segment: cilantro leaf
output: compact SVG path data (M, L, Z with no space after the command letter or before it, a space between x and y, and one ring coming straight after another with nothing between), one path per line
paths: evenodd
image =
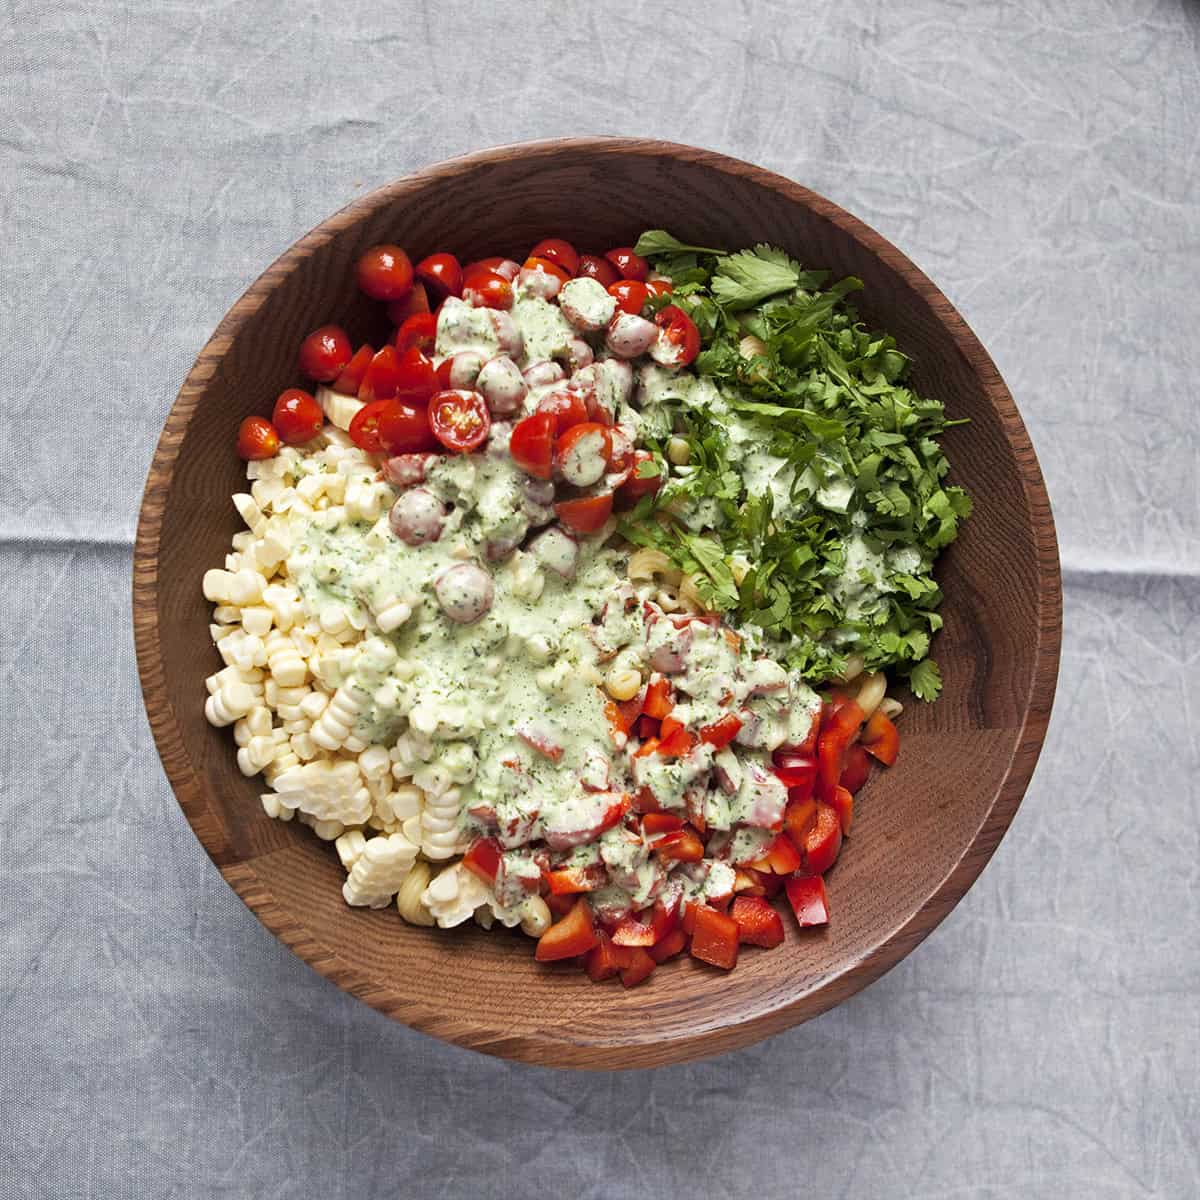
M711 289L715 299L730 310L749 308L769 297L796 288L801 274L801 267L784 252L764 244L760 244L751 249L723 257L712 280Z
M924 701L931 702L936 699L942 689L942 681L939 668L933 659L924 659L913 668L908 678L909 684L915 696Z
M690 245L681 242L664 230L659 229L646 231L639 237L634 247L634 252L644 257L665 254L693 253L715 255L725 255L723 250Z

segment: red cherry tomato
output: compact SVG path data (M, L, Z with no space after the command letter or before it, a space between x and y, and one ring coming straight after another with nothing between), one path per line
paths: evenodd
M409 317L397 330L393 340L396 350L401 353L414 346L425 352L432 352L436 340L437 318L431 313L419 313Z
M576 275L582 277L589 277L594 279L606 288L618 281L621 277L614 265L605 258L600 256L585 254L580 257Z
M635 253L631 247L618 247L606 252L605 257L616 269L622 278L643 282L649 277L649 265L645 259Z
M654 298L673 293L673 283L668 279L652 279L646 281L645 286L650 297Z
M552 275L558 279L560 283L567 283L571 277L565 269L548 259L532 255L525 260L523 266L524 270L538 271Z
M528 474L540 479L549 480L552 474L553 444L556 428L556 419L553 413L538 411L517 423L512 432L509 445L510 454L516 464Z
M571 426L564 432L560 432L555 447L555 464L561 477L576 485L589 486L597 482L607 469L612 452L612 440L609 428L598 423L585 421ZM594 444L590 449L582 444L589 438Z
M415 344L399 355L396 365L396 397L410 404L425 404L434 393L439 390L439 378L432 359Z
M349 337L341 327L334 325L324 325L311 333L302 341L299 353L299 367L308 378L321 382L329 382L337 378L351 360L353 351Z
M305 390L293 388L282 392L275 403L272 421L282 441L291 445L299 445L309 442L321 431L324 421L323 412L313 396Z
M463 284L463 298L475 306L505 310L511 308L513 301L513 291L511 282L494 270L482 267L464 271Z
M403 248L390 244L382 244L369 249L359 258L356 268L357 283L363 292L374 299L386 301L401 300L413 287L413 272L411 263Z
M558 502L554 506L557 515L562 524L574 532L587 535L600 530L611 514L613 506L613 493L606 493L601 495L585 497Z
M538 242L530 251L530 256L548 260L558 266L570 276L576 275L579 268L580 256L570 243L562 239L548 238Z
M356 414L352 420L348 432L355 445L369 453L381 453L384 449L380 428L382 418L392 401L380 399L367 403Z
M430 304L425 287L421 282L416 282L410 291L403 299L389 302L386 308L388 319L397 327L403 324L409 317L422 313L430 313Z
M646 285L635 280L620 280L607 287L608 293L616 298L618 310L634 315L640 315L649 295Z
M486 440L490 427L490 419L485 401L480 393L463 389L451 389L434 394L429 406L429 423L435 437L449 450L461 453L470 453Z
M344 369L331 386L334 391L344 395L356 396L375 352L369 344L364 344L358 350Z
M556 434L561 434L573 426L588 421L588 412L583 396L575 392L563 389L548 394L539 401L536 412L541 413L547 412L552 414L555 422L554 429Z
M639 477L637 468L642 462L653 462L653 456L650 452L638 449L634 451L631 475L618 489L617 496L621 508L633 507L643 496L654 494L662 485L661 476Z
M388 401L379 419L379 434L383 449L390 455L413 454L440 450L439 446L430 428L428 413L426 408L408 403L400 399Z
M700 350L700 336L697 326L683 310L675 305L667 305L654 316L655 323L663 330L663 335L677 352L677 360L672 364L678 366L686 366L695 360Z
M462 287L462 266L453 254L439 252L422 259L416 266L416 273L418 277L443 295L460 296Z
M237 455L246 461L259 461L274 457L280 449L280 437L270 422L261 417L252 416L244 419L239 428L236 446Z
M377 399L390 399L396 395L399 378L398 373L398 356L394 347L388 344L374 355L364 375L359 387L358 398L361 402L368 404Z

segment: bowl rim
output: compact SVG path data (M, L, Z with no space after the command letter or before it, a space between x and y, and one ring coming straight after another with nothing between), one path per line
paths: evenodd
M985 867L1012 821L1030 781L1042 747L1054 699L1062 635L1062 583L1053 514L1038 460L1020 414L992 359L957 310L925 274L877 231L818 193L766 169L720 153L673 142L632 137L572 137L505 144L440 161L374 189L330 215L280 255L232 305L198 355L170 409L154 453L140 507L134 551L131 600L137 662L146 713L168 781L196 837L234 891L267 928L316 971L383 1014L443 1040L494 1055L542 1065L611 1069L694 1060L746 1045L822 1013L883 975L913 950L948 915ZM263 886L250 863L240 861L188 754L166 686L158 619L158 557L169 486L186 430L229 344L270 293L302 261L351 223L399 200L409 192L518 155L531 161L565 152L680 159L756 183L814 211L883 262L923 298L970 367L996 413L1013 454L1031 519L1036 552L1036 643L1031 682L1013 750L989 806L971 840L916 911L863 954L781 1003L692 1034L606 1042L567 1041L542 1034L521 1035L448 1021L446 1012L395 994L316 941Z

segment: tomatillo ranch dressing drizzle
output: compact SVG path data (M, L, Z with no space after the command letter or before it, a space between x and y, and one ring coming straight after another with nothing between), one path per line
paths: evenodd
M284 393L272 423L248 417L238 438L252 487L234 499L247 525L222 568L205 574L205 595L216 604L211 632L226 665L208 680L210 722L233 726L241 770L266 777L265 811L336 842L351 906L395 904L406 921L450 927L469 919L522 926L544 962L584 955L591 978L642 982L660 961L686 950L717 967L732 967L739 943L776 946L785 935L769 899L784 888L801 927L827 919L822 873L834 862L872 756L890 765L897 745L881 673L846 669L856 679L824 702L806 679L813 673L778 629L725 615L754 564L752 545L727 544L740 511L730 500L846 516L827 591L843 609L846 630L818 622L820 654L834 654L859 622L888 619L888 597L929 571L933 556L910 544L883 545L872 529L845 458L825 443L796 454L728 381L694 373L705 293L673 288L630 247L581 258L567 242L547 238L522 265L497 258L462 267L446 253L412 265L399 247L374 247L359 264L359 285L398 321L394 346L354 349L344 330L326 325L304 341L300 364L319 389ZM695 438L696 422L724 430L720 450ZM444 296L430 316L426 287ZM702 472L726 470L718 488Z

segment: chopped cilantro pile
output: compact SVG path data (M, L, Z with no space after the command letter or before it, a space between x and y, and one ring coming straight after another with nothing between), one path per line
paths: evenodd
M910 362L890 336L866 330L846 298L863 285L852 277L829 285L827 272L806 270L781 250L762 244L734 253L685 245L660 230L644 233L635 249L674 282L674 295L655 301L682 306L700 328L703 348L692 369L711 384L703 404L671 397L662 402L672 432L687 439L691 458L686 468L672 467L665 456L665 435L655 439L646 420L641 438L656 454L639 472L665 478L659 493L643 498L621 525L629 541L660 549L682 570L691 573L705 602L741 625L758 626L778 657L816 683L839 677L850 655L860 654L869 670L889 668L908 680L915 696L932 701L941 688L940 672L928 655L930 636L941 627L933 562L972 508L966 492L944 482L950 466L936 439L950 425L940 402L919 395L904 383Z

